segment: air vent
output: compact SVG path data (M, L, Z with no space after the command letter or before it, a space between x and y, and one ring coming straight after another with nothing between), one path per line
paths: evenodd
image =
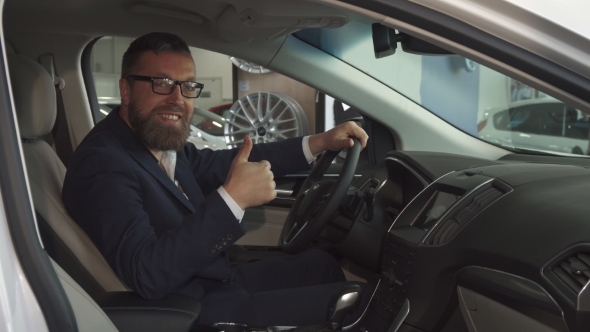
M458 212L449 214L452 216L445 219L434 227L436 227L429 235L425 242L426 245L441 245L450 241L471 219L488 206L501 197L505 193L494 187L489 187L477 194L468 196L461 204L462 208L459 208Z
M565 250L542 267L542 274L553 286L556 289L575 306L578 311L586 311L590 312L590 279L590 244L582 243L571 247Z
M577 294L581 293L582 288L587 285L590 280L590 252L582 252L570 256L560 262L556 263L552 268L553 273L567 285L572 290Z

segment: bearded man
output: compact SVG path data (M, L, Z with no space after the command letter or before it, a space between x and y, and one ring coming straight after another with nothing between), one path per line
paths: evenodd
M124 55L120 82L121 105L94 127L77 149L68 168L62 192L65 208L87 233L123 282L134 291L148 299L160 298L174 292L189 295L200 300L203 308L197 322L202 326L217 322L239 322L253 326L321 324L327 320L327 308L333 294L342 287L345 280L339 265L332 256L321 251L309 251L298 255L260 261L231 267L224 250L245 233L241 220L245 209L267 203L276 196L274 177L309 169L314 157L326 149L337 150L352 146L351 136L359 138L364 148L368 138L365 132L353 123L342 125L322 134L254 146L248 136L240 149L214 151L207 149L199 150L187 142L194 103L204 85L196 82L195 64L186 43L177 36L165 33L151 33L134 40Z

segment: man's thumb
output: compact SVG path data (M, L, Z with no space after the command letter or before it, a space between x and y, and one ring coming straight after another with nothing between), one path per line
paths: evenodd
M245 134L242 145L240 149L234 159L234 163L239 163L248 162L248 160L253 144L251 139L250 136L246 135Z

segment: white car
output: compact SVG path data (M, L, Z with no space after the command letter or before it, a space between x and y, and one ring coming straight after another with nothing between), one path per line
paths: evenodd
M552 98L544 98L540 99L513 102L508 108L494 108L486 110L478 125L479 137L487 141L510 147L550 152L581 155L586 153L588 149L589 128L588 116L580 111Z
M325 322L330 329L369 332L452 332L496 331L577 332L590 330L590 225L589 221L590 158L571 157L570 153L587 150L585 119L590 112L590 3L586 0L557 1L553 0L170 0L162 1L108 0L7 0L0 2L2 14L0 96L0 331L188 331L197 319L201 303L175 293L161 300L146 300L127 289L86 234L67 214L61 202L61 189L68 158L95 124L100 111L90 60L102 56L106 59L102 68L116 68L121 61L110 54L93 54L93 46L102 36L137 37L154 30L178 34L190 45L250 61L316 88L318 105L326 93L358 112L370 138L365 150L349 149L345 166L322 159L322 181L305 173L276 178L278 197L267 205L246 210L243 222L249 232L228 253L234 264L311 248L323 249L337 256L348 279L370 283L376 288L361 318L346 327ZM540 114L559 124L548 134L523 128ZM203 331L243 331L249 328L237 322L194 328ZM547 96L555 98L517 104L536 111L520 111L515 100ZM316 113L316 133L328 120ZM292 328L277 326L250 330L279 331ZM505 129L513 130L509 143L499 134ZM544 114L535 108L548 105L557 109ZM580 120L580 137L569 138ZM320 191L336 182L337 193ZM235 91L249 84L234 82ZM522 134L531 140L514 142ZM298 209L305 198L308 210Z

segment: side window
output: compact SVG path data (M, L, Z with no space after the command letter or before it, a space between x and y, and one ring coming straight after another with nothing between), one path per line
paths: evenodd
M523 119L521 126L514 127L513 131L540 135L553 136L562 136L561 127L561 122L559 118L556 118L555 114L556 110L554 106L542 105L534 105L532 106L525 106L514 110L516 114L526 114L526 119Z
M589 137L589 116L576 109L563 105L564 106L560 111L562 118L562 131L564 136L568 138L576 139L581 140L587 140Z
M306 85L256 65L225 55L201 49L189 47L195 63L198 82L204 84L204 89L195 103L189 140L199 148L224 149L239 146L243 140L244 135L249 135L255 143L270 142L315 133L316 90ZM121 102L118 83L121 76L122 57L134 38L116 37L103 37L94 44L90 59L93 79L100 108L100 114L97 121L104 119Z
M122 56L134 38L106 36L95 42L91 55L91 67L99 104L105 106L104 116L113 108L120 104L120 96L118 82L121 75ZM196 104L199 108L208 110L233 101L232 74L232 65L225 55L191 47L191 53L195 61L197 72L197 80L205 85L201 95L197 100ZM196 115L192 122L197 122L203 118Z
M508 130L519 132L530 133L535 132L535 123L539 122L539 115L527 107L520 107L522 108L510 109L508 113L509 113Z
M508 110L504 110L496 113L492 116L494 128L497 130L505 131L510 130L509 126L510 118L509 112ZM485 122L481 123L480 123L479 127L483 127L487 124Z
M523 133L561 137L583 140L588 140L589 136L589 116L578 110L561 103L541 103L534 105L523 106L495 113L493 116L493 125L496 130Z

